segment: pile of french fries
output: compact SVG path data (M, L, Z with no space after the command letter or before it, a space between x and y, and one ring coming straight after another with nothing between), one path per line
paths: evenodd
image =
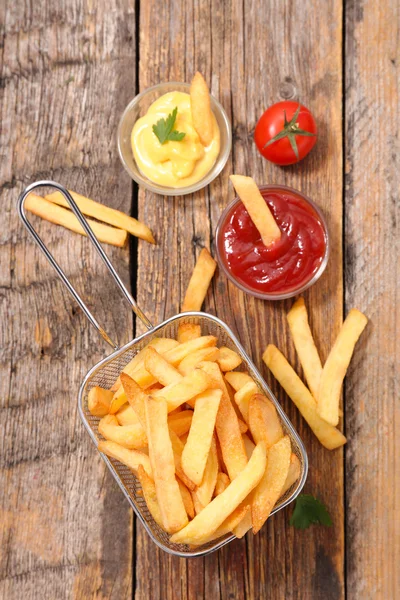
M231 532L240 538L250 529L257 534L279 499L296 481L300 474L300 461L292 451L290 439L284 432L274 404L260 393L258 386L247 373L234 370L242 364L242 358L232 349L218 346L216 337L202 334L199 325L184 323L179 326L178 339L155 338L127 364L110 391L96 386L89 391L88 408L92 415L99 417L98 432L105 439L98 444L99 451L119 461L131 469L139 480L149 511L157 524L171 536L171 542L198 547Z

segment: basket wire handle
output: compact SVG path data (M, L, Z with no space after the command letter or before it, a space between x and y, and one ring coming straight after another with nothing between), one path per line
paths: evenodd
M134 312L148 329L152 329L152 325L146 316L141 310L132 296L125 286L103 249L85 218L78 207L68 190L58 183L48 180L42 180L34 183L28 186L20 195L18 201L18 212L21 219L28 231L35 241L70 293L79 305L89 321L97 330L106 342L110 344L114 349L119 349L118 345L114 343L98 322L71 283L27 218L24 205L25 200L30 193L40 187L49 187L56 188L64 196L76 217L92 243L103 262L109 271Z

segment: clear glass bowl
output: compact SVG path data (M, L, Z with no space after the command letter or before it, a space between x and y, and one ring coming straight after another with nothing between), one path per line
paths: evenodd
M222 237L223 225L234 207L242 201L237 196L224 210L221 215L217 225L215 239L217 260L220 267L226 275L239 289L248 294L264 300L281 300L293 297L303 292L314 284L321 276L325 269L328 262L330 247L329 235L325 219L319 207L309 198L299 191L289 187L281 185L272 185L259 186L260 191L275 190L286 192L290 192L299 196L312 207L317 214L323 227L325 234L326 247L324 256L319 267L312 277L300 286L282 293L275 292L266 293L258 291L245 285L239 280L235 276L230 270L226 262L224 254L222 250Z
M217 177L224 167L228 159L231 150L232 140L231 126L225 111L221 105L214 97L210 96L212 109L220 130L220 151L217 159L211 170L199 181L189 186L180 188L165 187L154 183L140 172L134 158L131 146L131 132L136 121L146 113L151 104L161 96L169 92L178 91L189 93L190 85L186 83L170 82L156 85L137 95L127 106L119 122L117 137L119 155L124 167L133 180L150 191L164 195L175 196L190 194L208 185Z

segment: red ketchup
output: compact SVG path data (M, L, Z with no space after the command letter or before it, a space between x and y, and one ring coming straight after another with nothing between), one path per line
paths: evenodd
M268 247L263 244L259 233L242 202L235 203L222 225L218 238L219 252L228 270L237 281L254 292L269 294L285 294L300 288L310 281L321 265L326 251L327 241L326 232L319 216L312 206L301 196L292 191L268 188L260 191L268 205L281 231L281 238Z

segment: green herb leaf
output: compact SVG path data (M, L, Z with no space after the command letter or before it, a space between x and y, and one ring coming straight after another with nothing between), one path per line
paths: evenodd
M183 132L179 132L173 129L176 120L178 108L176 106L173 111L168 116L166 119L162 118L152 127L153 132L157 137L161 144L165 144L168 141L180 141L187 135Z
M300 494L296 500L296 505L289 523L298 529L306 529L312 524L319 524L327 526L332 526L332 521L325 505L313 496L305 494Z

